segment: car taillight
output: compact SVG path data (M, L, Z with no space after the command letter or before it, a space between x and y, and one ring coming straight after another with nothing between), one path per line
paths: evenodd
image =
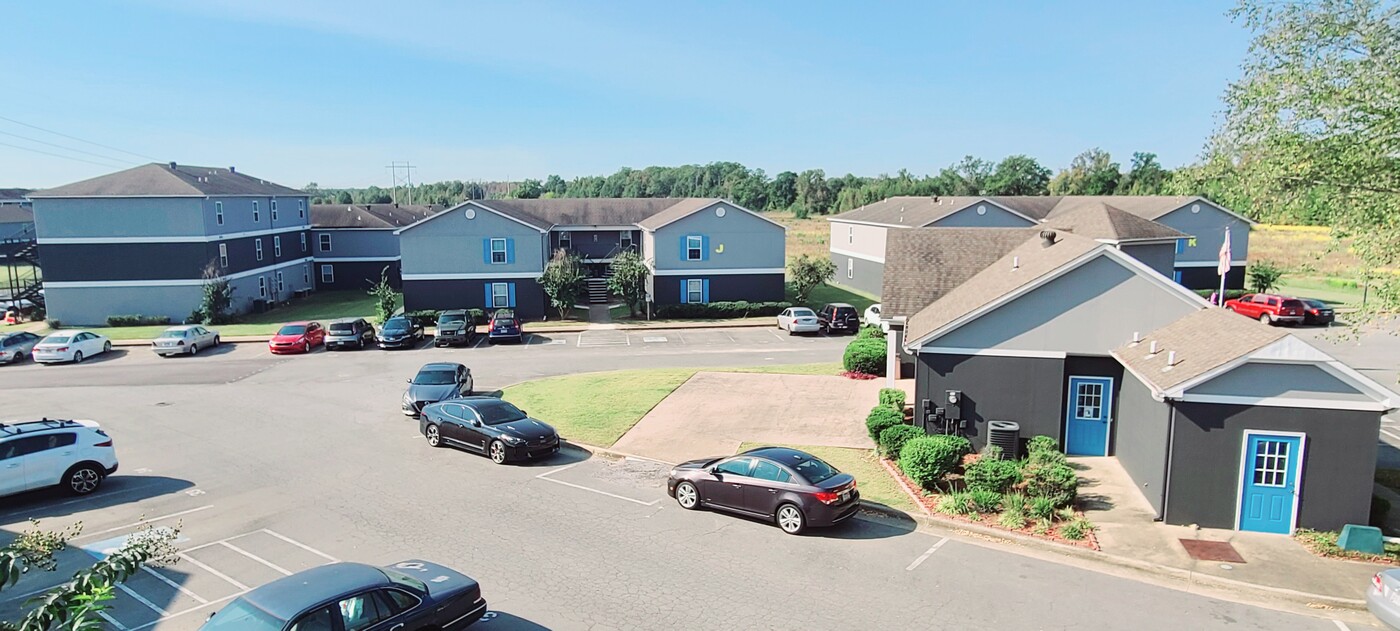
M821 491L814 494L815 498L825 504L833 504L840 500L840 493Z
M60 347L53 349L56 352L63 352L69 350L67 346L62 346L64 347Z
M1373 577L1373 585L1377 592L1382 594L1384 591L1384 587L1382 577L1380 573L1376 573Z
M94 444L93 447L110 447L113 445L113 441L109 438L108 440Z

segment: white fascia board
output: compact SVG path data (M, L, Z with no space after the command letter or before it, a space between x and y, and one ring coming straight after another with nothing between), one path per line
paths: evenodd
M874 256L834 247L829 248L831 253L883 264L885 264L885 260L883 256Z
M80 244L103 244L126 243L132 244L149 243L206 243L234 239L274 235L300 231L313 230L309 225L302 225L264 230L208 235L154 236L118 236L96 237L40 237L36 240L39 245Z
M712 269L665 269L653 270L653 274L657 276L699 276L722 275L769 274L785 274L786 270L782 268L714 268Z
M407 273L401 275L402 280L471 280L494 279L530 279L539 278L543 272L498 272L494 273Z

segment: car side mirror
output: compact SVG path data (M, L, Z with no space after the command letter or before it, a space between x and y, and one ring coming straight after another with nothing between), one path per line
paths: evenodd
M479 427L481 426L481 422L480 421L475 419L471 419L469 422L471 426L475 427Z
M413 380L410 378L408 379L406 379L406 383L407 383L411 384Z

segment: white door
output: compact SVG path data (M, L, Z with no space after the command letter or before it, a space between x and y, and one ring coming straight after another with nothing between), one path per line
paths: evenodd
M24 456L27 484L27 488L41 488L58 484L69 466L74 462L76 450L76 433L64 432L31 437L37 443L24 450L32 453Z
M0 444L0 496L16 493L26 489L26 479L23 459L17 456L22 439L16 439Z
M98 349L94 349L94 342L97 338L91 334L87 333L79 333L75 338L74 349L83 353L84 358L91 357L97 354Z

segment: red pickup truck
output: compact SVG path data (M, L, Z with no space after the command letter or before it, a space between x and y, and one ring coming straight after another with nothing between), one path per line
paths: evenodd
M1299 299L1269 294L1247 294L1237 299L1225 301L1224 308L1267 324L1301 324L1304 320L1306 307Z

